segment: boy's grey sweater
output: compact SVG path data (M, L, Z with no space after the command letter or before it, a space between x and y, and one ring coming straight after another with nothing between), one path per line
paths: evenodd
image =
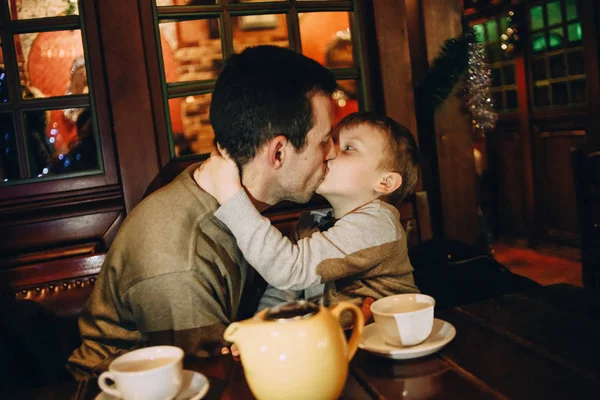
M280 289L302 290L322 283L326 284L325 296L330 303L346 300L361 303L364 298L369 297L376 299L394 294L418 292L412 273L413 269L409 261L405 234L400 222L400 217L396 208L379 200L375 200L342 217L329 230L322 232L316 231L309 237L305 237L294 243L279 232L270 222L257 211L243 189L220 207L214 214L218 219L225 223L234 235L248 263L256 269L271 286Z

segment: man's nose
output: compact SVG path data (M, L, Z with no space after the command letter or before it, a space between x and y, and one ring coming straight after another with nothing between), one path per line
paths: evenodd
M329 139L328 145L328 149L325 160L327 161L336 158L338 151L337 145L336 145L331 137Z

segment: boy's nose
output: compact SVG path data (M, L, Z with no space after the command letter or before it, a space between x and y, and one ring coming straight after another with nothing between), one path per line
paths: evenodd
M338 147L334 142L332 138L330 136L328 144L328 152L327 152L325 160L327 161L336 158L338 151Z

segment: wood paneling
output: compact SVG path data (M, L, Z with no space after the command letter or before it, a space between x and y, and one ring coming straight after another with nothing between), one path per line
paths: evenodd
M541 216L541 234L546 237L575 242L579 239L579 225L576 210L576 204L571 157L571 148L584 148L585 136L585 131L555 131L553 132L541 132L537 141L538 150L535 154L536 163L540 166L537 170L536 181L537 189L540 194L540 200L538 204L538 211Z
M459 240L471 244L476 242L479 232L479 224L476 195L476 177L474 167L473 145L471 121L471 116L464 112L463 102L454 91L448 99L437 111L434 118L439 168L441 199L444 224L444 233L449 238ZM437 57L442 46L447 39L459 36L462 32L462 16L461 1L455 0L442 2L431 0L423 0L422 5L423 19L428 59L430 63Z
M80 215L69 216L64 218L41 221L36 221L26 224L0 226L0 235L4 238L0 245L0 252L3 258L33 251L39 249L71 245L81 242L100 241L106 232L121 215L120 209L111 211Z
M141 29L138 2L124 2L120 0L101 0L99 10L100 35L103 46L105 68L111 105L113 125L126 210L130 211L142 198L150 182L159 174L159 164L149 87Z
M523 161L521 137L519 131L503 132L498 129L487 136L490 180L489 188L490 204L490 212L493 218L492 223L496 228L497 234L524 235L525 231L526 215L524 197L524 182Z

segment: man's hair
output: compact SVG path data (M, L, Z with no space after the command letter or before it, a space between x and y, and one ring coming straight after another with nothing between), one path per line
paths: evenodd
M306 135L313 125L312 96L320 92L330 96L336 88L336 81L332 73L315 61L291 50L273 46L258 46L245 49L242 53L233 55L226 61L217 81L213 92L210 113L210 119L215 135L215 142L228 152L229 156L240 166L245 164L256 156L257 151L276 136L283 135L289 140L297 151L302 150L306 143Z
M378 166L379 170L385 170L399 173L402 177L402 184L391 196L394 202L399 202L405 199L407 195L415 191L418 178L418 167L420 156L416 141L410 131L402 125L389 117L375 114L371 112L355 112L347 116L340 121L336 128L336 133L343 129L349 129L365 125L369 126L378 130L386 136L387 144Z

